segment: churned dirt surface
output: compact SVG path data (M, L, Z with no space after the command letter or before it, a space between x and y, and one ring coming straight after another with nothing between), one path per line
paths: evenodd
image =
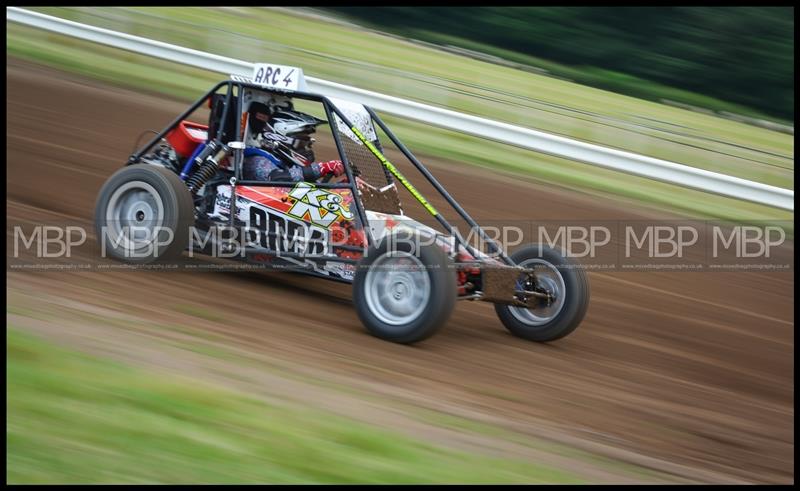
M591 272L592 297L586 320L572 335L549 345L527 342L507 334L490 304L461 302L443 331L420 345L402 347L366 335L352 307L349 286L290 274L268 273L178 273L146 271L72 272L7 272L8 322L80 348L168 369L187 371L266 395L280 395L396 429L471 448L559 465L592 482L721 482L790 483L794 481L793 272ZM7 246L12 247L15 223L91 224L95 198L105 179L123 164L141 130L162 128L186 106L160 97L116 88L12 59L7 62ZM675 217L612 200L518 180L450 162L429 162L431 170L477 219L619 220ZM504 434L472 434L439 428L419 415L434 411L504 429ZM199 358L176 342L192 338L233 356ZM591 462L559 450L568 447L650 470L642 475L599 459ZM531 448L514 441L509 435L550 442L558 447ZM96 253L92 239L76 255L92 262ZM260 365L241 366L246 359L259 360ZM435 205L444 208L442 200L429 195Z

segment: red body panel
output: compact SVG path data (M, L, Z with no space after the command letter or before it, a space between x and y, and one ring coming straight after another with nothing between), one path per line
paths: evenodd
M184 120L180 122L176 128L167 134L165 138L170 144L178 155L182 157L189 157L199 145L207 140L208 134L208 126Z

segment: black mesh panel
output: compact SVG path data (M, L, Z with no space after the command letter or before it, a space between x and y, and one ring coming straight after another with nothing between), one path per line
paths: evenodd
M369 189L361 189L361 197L365 208L374 211L393 214L401 214L402 212L396 187L385 188L393 183L392 176L373 153L364 145L358 143L339 130L338 136L342 144L345 155L350 164L355 176L359 177L369 185ZM381 151L379 143L375 140L373 144Z

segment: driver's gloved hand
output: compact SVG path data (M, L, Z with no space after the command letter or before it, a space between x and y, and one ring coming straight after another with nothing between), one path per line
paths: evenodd
M331 161L316 163L318 167L321 177L331 174L337 177L345 173L344 168L342 162L338 160L331 160Z

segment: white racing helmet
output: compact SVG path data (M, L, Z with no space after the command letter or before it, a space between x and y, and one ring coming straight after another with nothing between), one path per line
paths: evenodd
M264 141L268 147L290 161L303 166L312 164L315 158L312 146L315 140L310 136L316 132L316 126L328 122L313 116L297 111L286 109L279 109L270 116L263 135Z

